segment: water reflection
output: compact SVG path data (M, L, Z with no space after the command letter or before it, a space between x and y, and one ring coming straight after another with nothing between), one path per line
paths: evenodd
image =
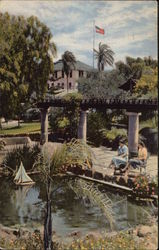
M59 235L64 236L75 230L82 231L83 233L97 229L109 231L110 227L109 223L101 212L100 208L91 204L86 200L77 197L73 191L68 185L66 179L62 183L60 182L61 188L52 195L52 208L53 228ZM25 224L28 226L37 227L43 225L44 218L45 196L45 185L41 183L38 179L33 187L17 187L9 180L0 180L0 223L6 225ZM138 223L142 223L145 219L145 215L141 209L141 207L129 202L126 197L107 192L107 194L114 204L113 209L115 217L117 230L125 229L130 225L134 225ZM58 179L54 184L55 189L59 183Z

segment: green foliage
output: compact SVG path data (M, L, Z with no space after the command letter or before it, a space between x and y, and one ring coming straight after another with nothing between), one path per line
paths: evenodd
M123 232L111 237L105 236L107 237L102 237L98 239L97 239L87 236L84 239L80 240L74 240L69 246L65 246L65 250L76 250L74 249L81 250L95 250L99 249L104 250L128 250L126 249L135 250L146 250L145 245L142 241L142 243L138 243L134 240L133 236L127 233L123 233ZM63 250L63 248L59 246L59 250Z
M37 233L30 233L28 237L21 237L14 240L7 240L3 238L0 238L0 246L3 247L8 250L18 249L21 250L42 250L43 248L44 243L42 235L40 233L36 232ZM58 243L54 243L54 250L58 250L59 249L58 245L59 245Z
M59 146L52 144L52 146L50 145L45 144L43 147L42 152L38 153L38 157L34 165L34 169L37 169L41 171L43 175L42 175L46 180L48 177L52 179L55 174L63 172L64 168L66 172L68 166L74 165L78 165L82 168L86 168L90 163L92 159L93 155L91 149L86 143L81 140L75 140L75 139L70 142L66 144L66 143L63 144Z
M65 133L71 138L77 137L77 129L79 118L79 111L80 107L79 106L80 102L82 99L82 95L79 93L68 93L63 97L67 102L71 101L73 104L67 108L68 107L60 108L52 108L50 114L50 118L49 123L51 128L53 132L58 130L61 129L65 130Z
M7 13L0 13L0 24L1 28L0 35L0 43L1 45L0 56L0 116L7 118L12 118L15 114L19 116L23 112L24 104L28 103L33 92L36 92L36 99L40 100L44 98L47 90L47 81L49 77L49 74L53 72L53 64L52 57L56 52L56 48L55 43L51 42L52 36L49 28L38 20L38 18L33 16L26 18L19 16L11 16Z
M140 97L141 96L145 96L153 98L157 98L158 94L158 73L157 68L155 69L150 68L146 67L145 70L144 74L142 76L137 82L137 84L135 90L136 95Z
M71 187L78 197L82 198L87 197L91 202L92 203L98 206L102 211L106 218L110 224L111 231L112 230L113 230L115 222L114 216L112 208L112 203L108 196L99 191L97 187L96 187L92 184L85 182L87 181L81 180L77 180L74 182L70 182L69 185Z
M110 130L103 130L103 135L110 143L117 139L117 138L122 137L123 139L127 139L127 130L125 129L121 129L113 128Z
M42 174L42 177L46 183L48 179L48 178L52 178L54 174L56 174L60 172L62 168L66 161L66 145L64 144L61 146L52 145L53 147L48 148L47 144L46 143L43 147L41 152L39 153L37 158L34 164L34 169L35 169L39 170Z
M96 146L99 146L106 143L107 146L113 146L113 144L112 144L114 140L116 141L120 136L127 137L126 133L127 133L125 129L120 129L114 128L110 130L109 127L110 127L110 123L120 123L127 124L127 118L124 112L119 110L115 110L110 112L110 110L103 110L102 112L96 111L97 112L91 111L93 112L88 113L88 120L87 124L88 127L87 132L88 140Z
M154 68L158 67L158 62L155 58L154 60L151 56L147 56L149 57L144 57L144 62L146 66L150 66L152 69L156 69Z
M102 144L103 138L103 134L102 132L105 127L106 129L107 123L107 121L103 114L99 112L90 112L89 114L88 112L87 133L88 141L89 141L95 145L98 146Z
M140 176L136 177L134 181L134 185L133 189L134 193L140 196L144 196L145 198L145 196L154 195L156 194L157 196L158 190L158 185L157 180L153 179L155 180L149 178L148 176Z
M126 94L122 90L118 88L121 83L125 81L125 78L121 75L118 74L120 73L116 70L113 70L109 72L104 72L100 73L96 72L88 74L87 78L80 78L78 82L79 83L78 88L79 92L82 93L83 97L86 98L115 98L120 97L121 99L123 95L123 98Z
M111 49L107 44L101 44L101 41L99 44L99 50L94 49L95 55L96 60L97 58L97 63L98 71L104 71L104 66L110 65L108 66L113 66L114 58L114 53Z
M83 96L81 95L83 94L76 92L78 93L68 93L62 98L67 101L72 101L70 102L74 101L75 103L76 104L77 104L81 101Z
M27 122L32 122L34 120L40 120L40 110L36 108L32 108L27 110L26 111L23 115L22 113L21 120L22 118L25 122L29 121Z
M70 73L70 72L72 69L72 68L76 69L75 68L76 59L73 53L69 51L65 51L63 55L62 54L63 69L63 70L67 77L67 93L68 91L68 77Z
M157 130L158 126L158 116L157 115L149 119L142 121L141 120L139 126L140 124L140 130L143 128L147 127L152 128L156 128Z
M88 166L89 168L92 161L93 155L93 154L90 146L86 144L83 140L78 139L74 139L67 143L67 155L65 165L68 166L75 165L80 167L84 169L86 169Z
M131 77L135 79L140 79L140 78L142 75L143 70L144 66L144 62L141 58L141 60L134 59L136 58L126 57L126 63L125 63L121 61L116 62L115 64L117 69L119 73L120 74L122 75L127 79Z
M31 170L34 164L37 159L39 152L40 154L40 149L38 145L37 144L32 147L31 147L26 144L22 147L16 147L11 151L8 152L5 157L3 161L2 166L6 167L14 171L18 169L20 165L21 160L26 170Z
M65 244L61 245L57 243L54 243L54 250L95 250L99 249L104 250L128 250L126 249L135 250L143 250L147 249L147 248L144 242L139 242L137 243L134 239L132 235L126 232L121 232L114 236L107 236L96 239L88 235L82 239L78 239L68 244ZM18 249L25 250L42 250L43 248L43 241L42 236L38 233L32 233L29 237L25 238L21 238L14 240L6 240L2 238L0 238L0 246L8 250Z

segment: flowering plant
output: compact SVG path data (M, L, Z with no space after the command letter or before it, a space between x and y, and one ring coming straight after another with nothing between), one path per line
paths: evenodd
M134 179L134 185L133 189L134 193L135 193L141 196L146 196L153 195L157 194L158 187L157 186L157 182L153 179L149 178L151 177L145 176L140 176L142 175L138 176Z

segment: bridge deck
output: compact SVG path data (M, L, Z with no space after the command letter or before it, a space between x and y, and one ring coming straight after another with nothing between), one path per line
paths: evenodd
M104 108L117 109L125 109L131 111L142 111L153 110L157 110L158 103L157 100L147 99L130 99L126 100L122 99L83 99L78 101L78 102L74 100L68 100L70 101L63 99L54 99L50 100L46 100L42 102L39 102L37 105L38 108L60 107L71 107L78 104L82 109L95 108L100 109Z

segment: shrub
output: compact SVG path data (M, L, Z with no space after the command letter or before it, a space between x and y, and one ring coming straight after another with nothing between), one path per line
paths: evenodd
M88 235L82 240L74 240L71 245L65 247L64 249L68 250L72 250L76 249L81 250L93 250L97 249L106 250L121 250L125 249L136 250L136 249L140 250L144 250L145 248L145 247L144 243L136 242L133 238L133 236L125 232L126 233L120 233L113 237L102 237L98 239L96 239ZM63 250L62 246L59 250Z
M90 112L88 115L88 123L87 134L88 140L96 146L100 146L102 144L103 140L103 134L102 132L103 130L106 126L106 119L103 118L103 114L99 112Z
M16 170L16 168L20 166L20 164L21 160L26 170L30 170L35 162L39 153L40 153L40 148L37 144L32 147L31 147L26 144L21 148L22 147L17 147L7 153L5 158L3 161L2 166L6 166L12 169L12 170Z
M0 238L0 246L3 247L5 248L3 249L11 250L15 249L24 250L42 250L44 245L43 237L40 233L36 232L37 233L30 233L28 237L18 238L14 240L7 240L3 238ZM59 244L55 242L53 242L53 248L54 250L58 250L59 249L58 246Z
M28 109L22 116L21 119L23 119L26 123L27 121L30 122L34 120L40 120L40 112L38 108L32 108Z
M158 190L158 184L156 179L151 179L147 176L139 176L137 177L136 177L134 181L134 185L133 189L134 193L140 196L146 196L153 195L157 194Z
M127 140L127 130L125 129L111 128L113 129L109 130L104 129L103 132L103 139L105 142L105 144L113 148L113 149L117 149L119 144L119 141L121 138Z

